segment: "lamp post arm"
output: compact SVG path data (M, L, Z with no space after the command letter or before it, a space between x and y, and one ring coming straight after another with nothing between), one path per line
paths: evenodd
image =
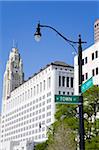
M49 28L53 30L61 37L66 41L73 44L76 44L79 43L68 39L64 36L58 31L54 28L48 25L44 25L38 24L38 27L44 27Z
M77 55L77 51L75 47L74 48L74 44L79 44L80 45L87 42L82 41L81 40L81 36L79 34L79 38L80 40L78 41L73 41L68 39L64 36L58 31L54 28L52 26L46 25L41 25L39 22L37 27L38 31L40 31L40 27L43 28L43 27L52 29L54 31L62 38L67 42L70 44L68 45L71 45L74 49Z

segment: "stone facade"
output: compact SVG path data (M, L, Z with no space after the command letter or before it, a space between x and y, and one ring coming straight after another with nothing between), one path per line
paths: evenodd
M20 55L17 48L12 48L12 52L11 50L9 57L9 60L7 61L6 68L4 75L3 86L3 99L2 103L3 102L2 110L4 113L6 106L6 102L9 98L11 96L11 92L16 88L22 84L24 80L23 66L22 59L21 60Z

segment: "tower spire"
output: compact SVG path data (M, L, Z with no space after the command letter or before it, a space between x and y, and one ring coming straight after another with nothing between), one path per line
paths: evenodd
M13 43L12 44L13 48L18 48L18 44L17 40L14 40L13 38Z
M3 106L3 110L7 109L6 108L6 104L8 98L9 99L12 89L13 90L18 87L18 86L24 82L24 79L23 66L22 60L18 51L17 48L13 48L12 47L12 51L10 53L9 58L6 65L6 69L4 74L3 87L3 104L2 102ZM13 40L13 46L15 47L15 44Z

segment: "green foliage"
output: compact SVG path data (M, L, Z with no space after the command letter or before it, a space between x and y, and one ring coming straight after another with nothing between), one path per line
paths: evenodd
M72 129L76 130L78 127L78 118L76 117L77 115L77 109L78 105L70 105L72 104L68 105L60 104L61 105L57 105L57 110L55 116L56 120L61 121L61 120L65 120L65 123Z
M77 112L77 105L75 106L76 105L66 104L67 105L63 104L58 104L60 105L57 104L55 117L57 120L61 120L63 118L71 117L75 117Z
M83 94L84 100L84 117L85 115L84 120L85 136L86 139L85 144L85 149L88 150L98 150L99 148L99 141L98 143L99 139L99 119L96 118L97 111L98 113L99 111L99 110L97 106L98 106L99 102L99 87L94 86L88 90Z
M49 130L48 135L49 136L48 141L48 150L75 150L76 148L75 136L76 132L75 131L78 127L78 120L76 116L77 112L77 104L76 106L74 105L64 105L58 104L56 108L57 108L56 111L57 109L55 116L56 121L55 122L51 127L51 130Z
M40 143L35 146L35 150L47 150L47 140L46 142Z
M73 105L69 104L64 105L60 104L58 105L57 103L56 110L55 119L56 119L55 123L52 125L50 127L48 131L48 139L46 142L39 144L36 146L36 150L75 150L76 148L76 144L75 140L79 126L79 120L77 115L77 111L78 105ZM99 119L96 118L96 115L99 110L98 111L97 106L99 103L99 87L94 86L88 90L83 94L84 102L84 119L85 137L85 150L98 150L99 148Z
M90 139L86 141L85 145L86 149L87 150L99 150L99 136L95 136L97 137L92 137L90 141Z
M46 150L62 150L60 149L65 150L76 150L76 142L74 141L75 135L73 131L73 130L70 129L66 123L65 120L61 120L59 123L59 121L55 122L54 126L55 126L54 134L52 134L50 135L50 139L48 145L48 149Z
M83 94L84 100L84 112L87 112L89 115L90 117L94 112L94 110L95 104L96 106L99 102L99 87L94 86L88 90Z

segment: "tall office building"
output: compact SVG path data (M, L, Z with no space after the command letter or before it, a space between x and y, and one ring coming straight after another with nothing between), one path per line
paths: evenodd
M94 24L94 39L95 43L98 42L99 42L99 19L97 19Z
M20 57L20 55L17 48L12 48L12 52L11 50L9 57L9 60L7 61L6 68L4 75L3 86L3 94L2 107L2 111L3 113L6 109L7 100L8 102L11 95L11 91L12 91L23 83L24 79L23 67L22 60Z
M4 76L4 84L3 105L2 117L1 130L1 138L2 150L16 150L14 149L20 150L24 149L28 150L29 148L27 142L41 142L46 140L47 138L47 131L49 126L54 122L55 106L55 94L69 95L73 95L74 90L73 87L74 68L71 66L65 63L61 62L56 62L48 64L47 66L42 69L37 73L36 73L26 81L23 80L23 71L22 62L19 56L20 56L17 49L13 48L8 62ZM32 149L34 148L31 145Z

